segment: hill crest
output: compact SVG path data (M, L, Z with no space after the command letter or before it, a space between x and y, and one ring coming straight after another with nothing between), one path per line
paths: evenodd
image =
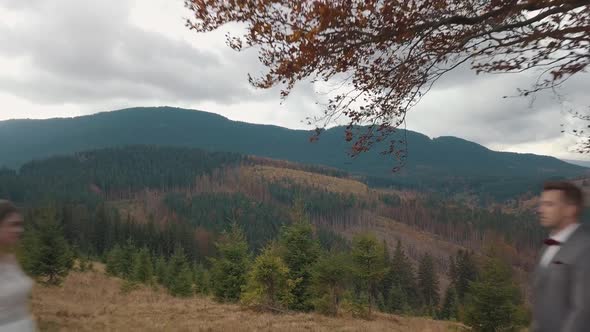
M59 118L44 120L10 120L0 122L0 141L13 143L0 145L0 165L16 168L30 160L96 149L134 145L150 145L200 148L215 151L224 151L313 165L320 165L340 169L355 175L364 177L375 186L423 188L434 190L445 190L450 187L485 192L491 186L507 186L521 192L538 187L541 182L550 178L574 178L586 175L588 168L567 163L553 157L493 151L479 144L451 136L433 138L411 131L398 130L393 139L406 138L410 153L401 172L391 173L396 162L392 156L379 154L386 149L385 143L375 145L372 150L353 159L347 154L351 146L344 139L343 127L335 127L325 130L315 144L308 141L312 131L289 129L272 125L260 125L231 120L214 113L162 106L158 107L139 107L72 118ZM505 187L491 190L506 191Z

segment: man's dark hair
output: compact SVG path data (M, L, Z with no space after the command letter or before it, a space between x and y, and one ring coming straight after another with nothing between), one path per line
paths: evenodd
M579 187L572 183L565 181L556 181L554 182L545 182L543 189L545 191L556 190L562 192L563 196L566 200L569 203L577 206L580 213L584 207L584 195L582 191Z

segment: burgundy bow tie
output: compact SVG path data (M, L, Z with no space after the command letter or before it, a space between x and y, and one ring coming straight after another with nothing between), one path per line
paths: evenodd
M558 241L551 238L548 238L544 240L544 244L548 246L556 245L560 245L561 243Z

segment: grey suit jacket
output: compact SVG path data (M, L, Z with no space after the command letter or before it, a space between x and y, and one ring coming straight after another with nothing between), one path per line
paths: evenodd
M534 276L532 294L532 308L533 320L531 328L531 332L575 332L590 331L590 231L586 225L581 225L561 247L547 267L537 266Z

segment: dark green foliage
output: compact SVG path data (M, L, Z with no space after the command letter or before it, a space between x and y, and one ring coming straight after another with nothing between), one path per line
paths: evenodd
M402 285L394 283L390 291L390 296L386 303L385 311L389 312L400 313L398 314L405 313L409 313L411 308L409 303L412 303L412 298L408 298L408 293Z
M189 297L194 294L193 285L193 275L191 270L187 263L185 264L180 271L179 274L172 277L172 282L169 289L170 293L174 296L181 297Z
M398 241L393 256L391 263L392 289L389 303L390 307L389 311L400 313L407 312L411 308L417 308L419 305L419 295L417 286L415 273L411 263L405 253L402 246L401 241Z
M319 256L320 250L319 242L313 236L313 230L311 225L304 216L299 216L304 220L296 220L290 225L285 227L281 234L280 241L282 256L283 260L289 269L289 279L298 281L292 290L293 294L293 300L290 309L307 311L313 308L311 301L312 294L309 293L311 280L311 270L313 265Z
M211 259L211 278L213 293L216 299L220 301L235 302L239 300L243 286L246 284L246 277L250 261L250 257L248 251L248 246L243 231L235 222L231 227L230 231L222 235L221 239L216 244L218 252L218 257ZM207 289L204 271L198 270L200 279L196 286L201 287L201 292Z
M393 289L394 285L395 271L391 265L391 259L388 247L386 241L383 241L383 255L385 263L389 268L380 282L378 286L377 293L373 295L379 299L378 304L380 310L385 312L389 311L393 311L392 308L393 307L392 303L393 299L392 297Z
M316 189L297 184L290 180L284 180L279 183L269 183L269 189L270 193L274 199L284 204L290 204L299 199L306 213L312 216L331 216L333 217L342 216L356 207L357 201L354 195L350 194L344 194L336 193L325 190Z
M512 271L510 266L497 257L492 256L488 258L483 267L480 279L472 283L469 288L469 292L470 296L466 305L466 323L473 327L474 331L488 332L503 331L518 331L527 324L526 319L522 305L522 297L519 289L512 277Z
M107 255L106 266L106 272L113 276L121 276L124 269L124 263L125 265L123 249L117 244L109 251Z
M477 279L478 272L476 264L473 253L464 250L460 250L457 254L457 256L454 260L454 266L455 278L451 280L454 283L459 301L464 301L465 297L471 283Z
M195 291L206 295L206 290L203 288L204 284L196 282L195 269L186 261L186 256L182 247L177 246L168 263L163 256L160 256L153 262L150 252L146 247L138 249L130 241L126 246L122 247L115 245L109 253L107 259L107 274L118 276L124 279L121 289L124 293L130 292L136 289L141 283L150 284L155 287L157 282L167 288L171 295L179 297L188 297L193 295ZM202 270L200 280L203 280L202 274L207 272ZM128 263L131 267L124 267ZM196 283L197 287L193 287Z
M131 279L138 282L143 283L148 283L152 281L154 275L152 261L151 256L147 248L145 247L136 252L133 256L132 272Z
M22 166L19 173L0 172L0 180L16 187L7 190L17 192L6 196L14 200L30 202L38 202L48 197L59 200L74 202L95 202L105 194L123 191L131 192L146 188L163 189L187 186L194 181L196 176L209 173L215 169L227 165L236 165L242 160L241 156L229 153L207 152L198 149L146 146L131 146L133 147L113 148L78 153L74 156L52 157L46 160L30 162Z
M194 280L195 288L195 292L199 294L205 295L209 295L211 292L212 284L211 275L209 271L205 269L202 265L195 265L193 269Z
M537 186L545 179L552 176L575 177L586 173L584 168L568 164L554 158L525 154L494 152L474 143L453 137L441 137L433 139L415 132L399 130L391 139L407 141L413 151L404 168L405 177L391 176L392 159L378 153L388 148L389 140L375 144L371 151L352 159L346 153L352 146L343 139L344 127L338 127L323 131L320 141L313 144L309 143L310 132L288 130L276 127L234 122L214 114L166 107L153 108L137 108L70 119L34 120L24 120L1 122L0 141L13 143L0 145L0 164L15 167L29 160L60 154L99 148L139 144L198 147L220 151L229 151L312 164L327 165L351 172L368 175L437 191L447 191L471 189L478 193L504 197L524 192ZM141 177L141 181L159 181L157 175L163 170L168 180L161 184L170 186L186 179L185 165L202 165L200 158L188 159L175 157L169 158L169 166L146 173ZM90 171L99 160L87 159L81 154L80 161L72 160L65 170L70 172L82 163ZM108 185L134 185L126 180L127 176L111 181L103 181ZM140 154L136 159L122 155L122 163L133 160L146 166L152 160L143 160ZM89 184L74 177L71 183L79 185ZM102 173L97 173L97 182L103 182ZM267 144L278 141L282 144Z
M431 254L424 254L420 260L418 272L418 288L421 302L426 313L433 315L439 303L439 284L438 277L434 268L434 263Z
M347 286L350 273L350 257L342 253L326 253L316 261L312 268L311 279L311 289L314 295L313 303L316 310L321 313L334 316L338 315L340 306Z
M168 279L165 285L173 296L182 296L188 293L188 288L192 288L192 272L186 258L186 256L183 248L178 245L168 263ZM190 276L187 282L187 270ZM191 283L190 287L186 286Z
M169 276L168 265L164 257L163 256L159 256L155 263L155 266L154 271L157 282L163 285L165 285L169 284Z
M128 278L128 279L132 277L134 256L136 253L137 249L135 245L131 239L129 239L126 244L122 249L121 259L122 261L120 267L122 268L118 271L120 276L124 278Z
M74 254L63 235L63 231L58 218L55 208L51 207L48 207L39 209L34 212L34 227L28 227L23 243L23 254L22 252L23 265L26 271L33 276L40 278L45 283L51 285L59 285L73 267L74 261Z
M28 275L33 276L37 275L38 262L40 253L40 248L39 239L37 235L37 231L33 227L32 223L26 223L24 232L19 249L17 253L18 260L19 260L24 270Z
M352 251L352 272L360 292L360 296L367 299L366 303L368 310L369 317L375 304L375 295L379 285L388 271L388 267L384 255L384 249L382 244L378 242L374 235L368 234L356 235L353 240Z
M276 247L268 246L256 258L248 275L248 281L241 298L243 304L268 310L280 310L289 306L293 302L292 291L293 287L298 281L289 279L289 269L277 252Z
M438 314L437 318L445 320L457 320L459 315L459 299L456 291L454 287L450 286L447 290L445 295L441 309Z
M324 226L345 224L347 219L364 208L374 210L371 205L352 195L332 193L320 188L311 188L288 181L281 181L268 185L271 198L263 203L244 194L206 193L189 198L182 194L170 194L166 199L166 205L180 218L179 222L167 223L162 229L149 220L135 223L127 216L118 216L104 200L128 199L135 191L147 188L165 189L190 187L196 176L220 174L212 171L222 167L254 162L233 154L212 153L186 148L175 148L135 146L79 153L70 157L57 157L25 164L20 171L0 170L0 190L9 193L8 197L31 205L49 198L61 202L57 212L63 217L64 234L67 240L81 251L95 257L103 257L116 242L122 246L129 237L139 246L147 246L152 253L169 257L178 243L186 250L189 260L203 262L205 256L213 255L212 245L200 247L194 241L193 231L198 227L210 232L212 240L234 220L240 220L251 248L258 250L271 240L276 238L281 228L288 220L279 202L289 205L294 197L303 197L306 211L314 218L325 220ZM497 210L480 209L451 201L452 196L444 194L429 195L430 199L402 200L391 194L381 195L385 216L462 244L479 239L487 231L492 230L501 234L519 250L536 248L544 233L533 215L525 213L510 215ZM323 246L335 245L326 242L335 238L320 237ZM510 186L510 182L499 181L498 185ZM467 185L457 180L462 190ZM507 224L507 218L514 221Z
M289 303L291 309L309 310L312 303L317 310L330 314L336 313L342 296L340 286L352 291L359 308L368 310L376 306L385 312L415 313L425 305L431 314L439 301L426 288L428 274L422 268L419 279L399 243L390 260L384 245L377 244L383 264L372 265L373 273L363 274L361 261L368 258L374 249L355 247L356 261L348 255L349 266L354 260L353 287L342 280L329 280L327 273L344 269L339 263L326 260L312 264L317 256L317 242L325 249L342 252L350 250L348 242L329 228L333 225L340 226L353 214L366 208L377 212L375 207L352 195L332 193L318 187L311 188L288 181L279 181L262 189L265 198L261 202L245 193L207 193L207 188L196 188L205 192L192 197L188 194L169 194L164 202L177 219L162 225L151 218L136 221L128 215L119 215L113 205L145 188L166 189L187 189L197 176L220 174L213 171L221 167L254 162L234 154L205 152L188 148L143 147L137 146L80 153L71 157L58 157L28 163L18 172L0 168L0 197L8 197L34 206L45 199L57 200L55 216L67 242L79 249L81 264L86 257L106 258L108 273L130 280L147 280L149 274L147 264L139 264L140 248L155 258L153 272L156 280L177 296L189 296L193 290L202 294L214 293L222 278L229 280L224 288L233 290L220 297L235 301L244 283L243 277L228 278L213 267L208 271L203 264L213 254L225 255L211 244L235 221L239 222L250 245L242 252L256 252L276 238L289 218L284 207L297 197L303 200L304 209L318 222L317 241L309 242L311 232L302 228L282 236L281 245L284 249L274 252L288 269L286 287L291 293L274 298L273 303ZM466 174L450 179L459 169L454 161L438 164L440 158L435 156L416 156L422 166L436 164L439 169L417 171L410 164L402 177L396 177L396 188L405 187L441 190L442 196L410 201L391 194L381 195L377 205L391 217L417 228L429 231L461 244L491 230L501 233L518 248L537 246L543 234L535 219L526 214L508 215L498 210L490 211L451 202L448 194L467 189L470 193L481 194L492 188L491 196L507 197L539 181L536 175L511 182L512 175L491 172L487 178L477 165ZM439 316L455 318L455 300L462 306L469 298L469 284L478 278L472 254L458 253L451 266L453 287L445 294ZM41 245L40 227L34 226L24 234L23 246L31 249L18 253L28 273L38 273L40 257L53 255ZM373 173L390 181L388 162L368 156L355 161L355 165L342 167L360 173ZM281 152L300 161L318 162L315 147L298 149L281 148ZM297 165L301 169L345 177L346 172ZM281 276L278 261L267 257L265 266L274 268L275 276ZM239 269L224 269L237 277L245 269L238 258ZM421 145L449 143L460 145L464 143L438 139ZM206 241L195 240L195 230L203 232ZM181 260L176 246L185 248ZM531 157L523 159L546 162L550 161ZM57 247L63 247L63 241L57 241ZM419 292L415 282L421 280ZM164 139L158 131L156 139ZM257 148L265 154L265 146ZM236 146L229 143L227 151Z
M128 240L123 247L117 244L111 249L107 255L106 264L106 270L108 274L119 277L129 279L132 277L133 273L134 263L134 259L137 253L137 250L134 244L131 240Z
M80 252L89 253L93 256L106 258L109 251L117 244L122 250L130 240L137 247L147 247L150 253L156 256L162 255L166 258L173 254L176 245L181 245L185 250L189 260L204 260L203 254L194 238L194 227L182 221L168 223L156 226L153 221L143 222L137 222L127 215L123 217L112 207L101 204L93 208L92 205L72 204L64 204L60 210L64 221L63 226L66 237L69 242L78 248ZM99 247L94 243L103 243ZM104 226L98 227L99 223Z
M277 237L282 226L288 221L288 216L280 207L256 201L243 194L215 193L205 193L194 196L189 201L182 196L171 194L166 197L165 202L167 206L192 224L192 226L201 227L215 233L220 233L224 230L229 228L234 221L239 221L242 226L247 240L251 248L255 250L262 248L269 241Z
M317 233L317 237L319 242L322 249L326 251L346 251L350 250L350 245L348 241L343 237L327 227L321 226L316 227Z

